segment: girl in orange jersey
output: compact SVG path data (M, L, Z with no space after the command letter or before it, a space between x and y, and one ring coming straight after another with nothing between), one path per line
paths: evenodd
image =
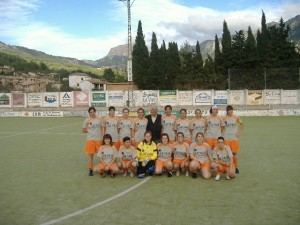
M172 177L172 170L173 166L172 159L173 147L169 142L169 138L168 134L164 133L161 136L161 143L160 143L157 145L158 155L155 165L155 174L160 175L162 174L162 170L164 169L167 171L167 175L168 177Z
M132 129L133 119L129 117L129 109L127 108L125 108L122 110L123 114L123 118L120 118L119 121L118 125L119 141L119 146L123 145L123 138L127 136L133 139L133 134Z
M115 146L113 145L112 138L110 134L106 134L103 136L103 140L102 145L99 150L97 154L99 158L99 164L95 165L94 172L99 173L104 178L110 172L111 177L114 178L117 172L118 172L118 168L115 162L116 162L117 151Z
M217 138L221 135L224 128L224 123L223 119L219 116L218 115L218 106L215 105L210 108L210 114L206 119L206 123L205 142L206 142L210 145L211 149L212 149L217 146Z
M132 140L132 142L137 149L138 144L143 141L145 132L146 132L146 128L148 123L148 119L143 117L145 113L143 108L139 108L137 111L138 117L133 121L132 126L132 132L133 132L132 136L134 137Z
M172 116L172 107L170 105L166 105L165 108L165 114L162 118L162 133L167 133L169 137L171 143L175 142L175 126L176 118L173 114Z
M176 172L176 176L179 176L180 174L180 169L186 171L186 176L189 176L189 146L184 140L184 135L182 132L178 132L177 135L177 143L176 141L173 145L174 156L173 163L174 169Z
M210 159L209 155L211 150L210 146L205 142L204 141L204 137L203 133L197 133L196 137L196 141L191 144L189 148L189 154L191 161L189 168L193 178L197 178L197 171L201 170L202 176L204 179L208 179L211 177L211 173L210 168L211 168Z
M202 116L202 113L200 109L196 109L195 112L195 119L194 117L191 121L190 128L192 135L192 139L191 137L192 142L195 141L196 135L199 132L204 133L206 128L206 124L205 120Z
M130 171L130 177L134 177L134 173L136 168L136 165L133 163L136 158L136 151L135 147L131 145L131 141L130 137L124 137L123 140L124 145L120 146L119 151L119 161L118 166L122 171L123 169L123 177L126 177L128 172L128 168Z
M240 149L239 147L239 143L238 139L242 133L244 128L244 124L242 120L237 116L233 114L233 107L229 104L226 108L227 115L223 118L225 124L225 128L223 134L225 141L225 145L229 146L231 148L233 155L233 160L236 170L235 168L235 173L239 173L238 166L238 160L237 153L238 153Z
M104 120L104 134L110 134L112 138L113 144L116 148L117 150L119 149L118 134L118 125L119 121L117 117L115 117L115 108L114 106L110 106L109 108L109 112L108 117L107 116Z
M102 137L102 136L104 132L102 119L100 117L96 116L96 110L94 107L90 107L88 110L90 117L85 119L82 126L82 132L87 134L87 141L85 149L85 153L88 154L89 158L88 166L89 170L89 176L93 176L93 155L98 152L99 149L101 145Z
M187 113L186 109L181 109L180 112L180 118L176 120L175 126L175 130L178 132L182 132L184 135L184 141L189 144L191 144L191 133L190 128L191 122L188 118L187 120Z

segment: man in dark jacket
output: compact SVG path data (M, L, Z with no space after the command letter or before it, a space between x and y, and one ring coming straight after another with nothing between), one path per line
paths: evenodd
M146 130L152 132L152 136L153 140L155 143L159 143L160 142L161 134L162 127L161 122L162 115L158 114L158 110L157 106L151 106L150 113L150 115L146 115L148 116L144 117L148 119L148 122Z

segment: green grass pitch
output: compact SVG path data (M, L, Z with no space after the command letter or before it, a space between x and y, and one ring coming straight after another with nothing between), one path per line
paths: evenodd
M239 154L240 162L239 168L241 173L236 175L235 179L228 181L223 178L218 183L213 179L206 181L200 178L194 179L184 176L168 178L164 175L160 177L154 177L136 189L116 199L82 214L62 221L56 224L143 224L152 225L179 224L185 225L194 224L215 224L219 225L252 224L300 224L300 177L299 172L300 150L300 139L299 135L300 121L299 117L244 117L245 127L244 133L240 139L241 150ZM81 132L81 126L84 118L0 118L0 224L6 225L19 224L41 224L56 219L98 203L120 193L141 182L138 178L123 177L119 175L113 179L109 177L104 179L97 175L89 178L87 166L87 156L83 153L86 137Z

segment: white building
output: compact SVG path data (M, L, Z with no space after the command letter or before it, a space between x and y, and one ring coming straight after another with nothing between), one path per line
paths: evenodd
M69 76L69 87L76 89L76 88L80 88L80 83L83 81L88 81L92 79L86 74L84 73L74 73L70 75Z
M88 76L87 74L83 73L74 73L70 75L69 76L69 87L76 89L80 89L83 91L102 90L106 90L106 82L104 82L99 79L94 79Z

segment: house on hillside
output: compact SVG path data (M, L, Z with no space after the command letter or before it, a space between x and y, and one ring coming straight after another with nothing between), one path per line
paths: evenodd
M69 76L69 87L76 89L80 89L83 91L102 90L106 90L106 82L99 79L95 79L88 76L87 74L83 73L74 73L70 75Z

